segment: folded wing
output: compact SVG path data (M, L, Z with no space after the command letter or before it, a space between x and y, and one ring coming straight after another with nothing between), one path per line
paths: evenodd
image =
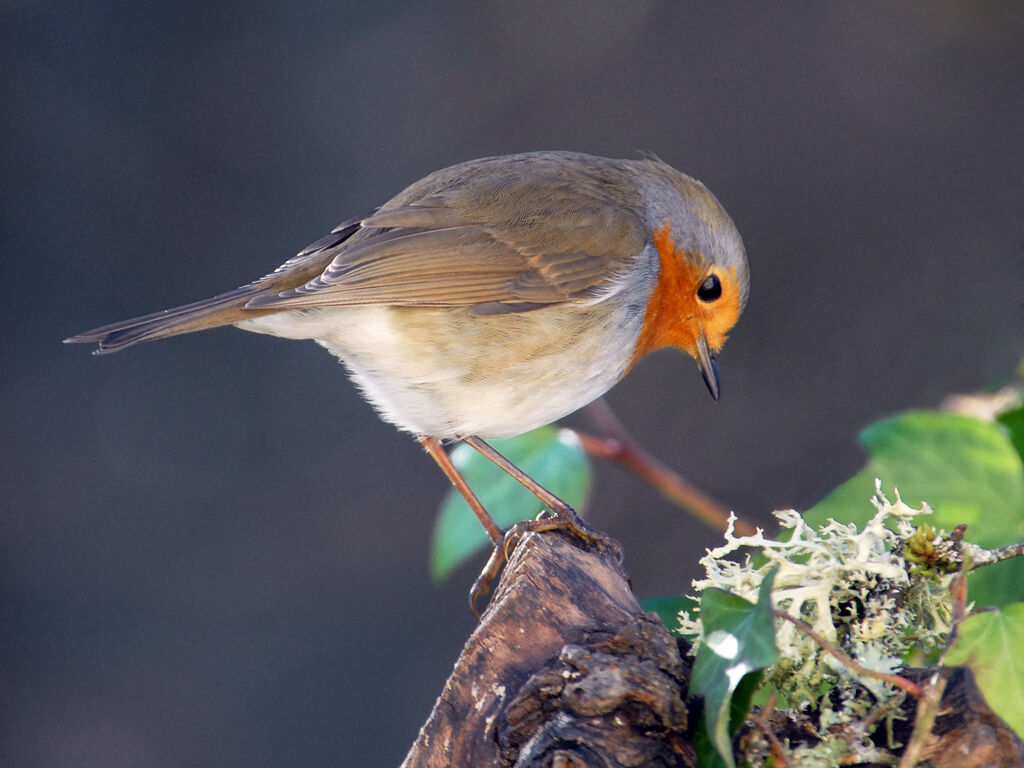
M417 183L382 208L345 222L262 279L211 298L102 327L68 338L68 342L98 342L97 354L113 352L135 344L293 309L369 304L409 306L464 306L476 314L523 312L558 303L589 301L604 294L645 245L642 225L620 194L610 195L607 178L574 177L570 184L554 169L528 169L515 175L480 165L462 175L440 172Z

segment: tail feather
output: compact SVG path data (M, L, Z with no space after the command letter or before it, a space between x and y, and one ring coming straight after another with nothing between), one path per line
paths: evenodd
M227 293L192 303L103 326L65 339L65 343L98 343L99 347L94 354L109 354L140 343L220 326L231 324L281 310L247 310L243 307L259 290L254 286L246 286Z
M98 343L99 347L93 354L109 354L140 343L231 324L283 311L280 307L247 309L246 304L257 295L272 294L295 288L322 273L348 238L360 229L362 221L374 211L367 214L342 222L331 233L305 249L270 274L253 283L207 299L100 327L65 339L65 343Z

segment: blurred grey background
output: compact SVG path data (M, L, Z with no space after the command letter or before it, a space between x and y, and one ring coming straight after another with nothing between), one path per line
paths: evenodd
M413 441L376 420L331 357L315 346L225 330L164 341L100 360L59 340L97 325L210 295L258 277L350 215L377 204L431 170L473 157L555 147L629 158L648 150L707 183L731 213L748 245L753 283L750 303L721 358L723 399L714 406L691 360L666 352L644 361L609 397L622 419L649 448L730 507L763 522L773 508L807 508L861 466L856 430L896 410L936 405L948 392L977 390L1009 376L1024 350L1022 246L1024 213L1024 16L1018 3L908 3L452 2L56 2L9 0L0 11L0 77L2 81L2 538L0 542L0 764L14 766L389 766L405 755L474 622L464 599L479 562L439 586L428 581L426 544L446 481ZM719 538L614 466L598 466L590 519L623 542L634 585L640 597L681 593L695 574L695 560Z

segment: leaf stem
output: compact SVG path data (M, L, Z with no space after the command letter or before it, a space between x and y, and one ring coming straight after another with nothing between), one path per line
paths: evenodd
M777 701L777 696L773 692L757 717L752 720L755 729L761 732L769 744L770 752L776 768L790 768L790 763L786 755L786 749L769 725L770 715L775 709Z
M913 731L898 765L898 768L913 768L918 764L928 736L931 732L939 709L940 702L948 681L943 669L939 668L932 676L918 701Z

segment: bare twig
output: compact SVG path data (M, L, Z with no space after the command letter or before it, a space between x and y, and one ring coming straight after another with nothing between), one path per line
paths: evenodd
M768 741L774 765L780 768L789 768L790 764L786 755L785 747L771 728L769 724L769 718L774 709L777 702L776 694L772 693L760 713L753 721L753 725Z
M989 565L1016 557L1024 556L1024 542L1017 543L1000 548L988 550L967 542L961 542L961 551L971 556L972 569Z
M664 496L715 529L725 531L728 525L729 509L710 497L642 448L620 422L606 401L602 398L587 406L587 414L604 437L600 437L583 433L577 433L583 448L590 454L603 459L617 462L633 472L656 489ZM737 517L734 530L739 534L747 536L756 534L756 527L750 523Z
M972 555L967 554L964 559L963 568L953 578L949 586L952 599L952 613L949 632L944 647L941 652L937 664L943 665L946 657L958 634L960 625L968 616L967 606L968 596L966 575L972 568Z
M924 695L924 691L917 683L898 675L876 671L863 666L820 636L809 624L779 609L773 609L773 615L794 624L798 629L809 637L823 649L847 667L864 676L884 681L918 699Z

